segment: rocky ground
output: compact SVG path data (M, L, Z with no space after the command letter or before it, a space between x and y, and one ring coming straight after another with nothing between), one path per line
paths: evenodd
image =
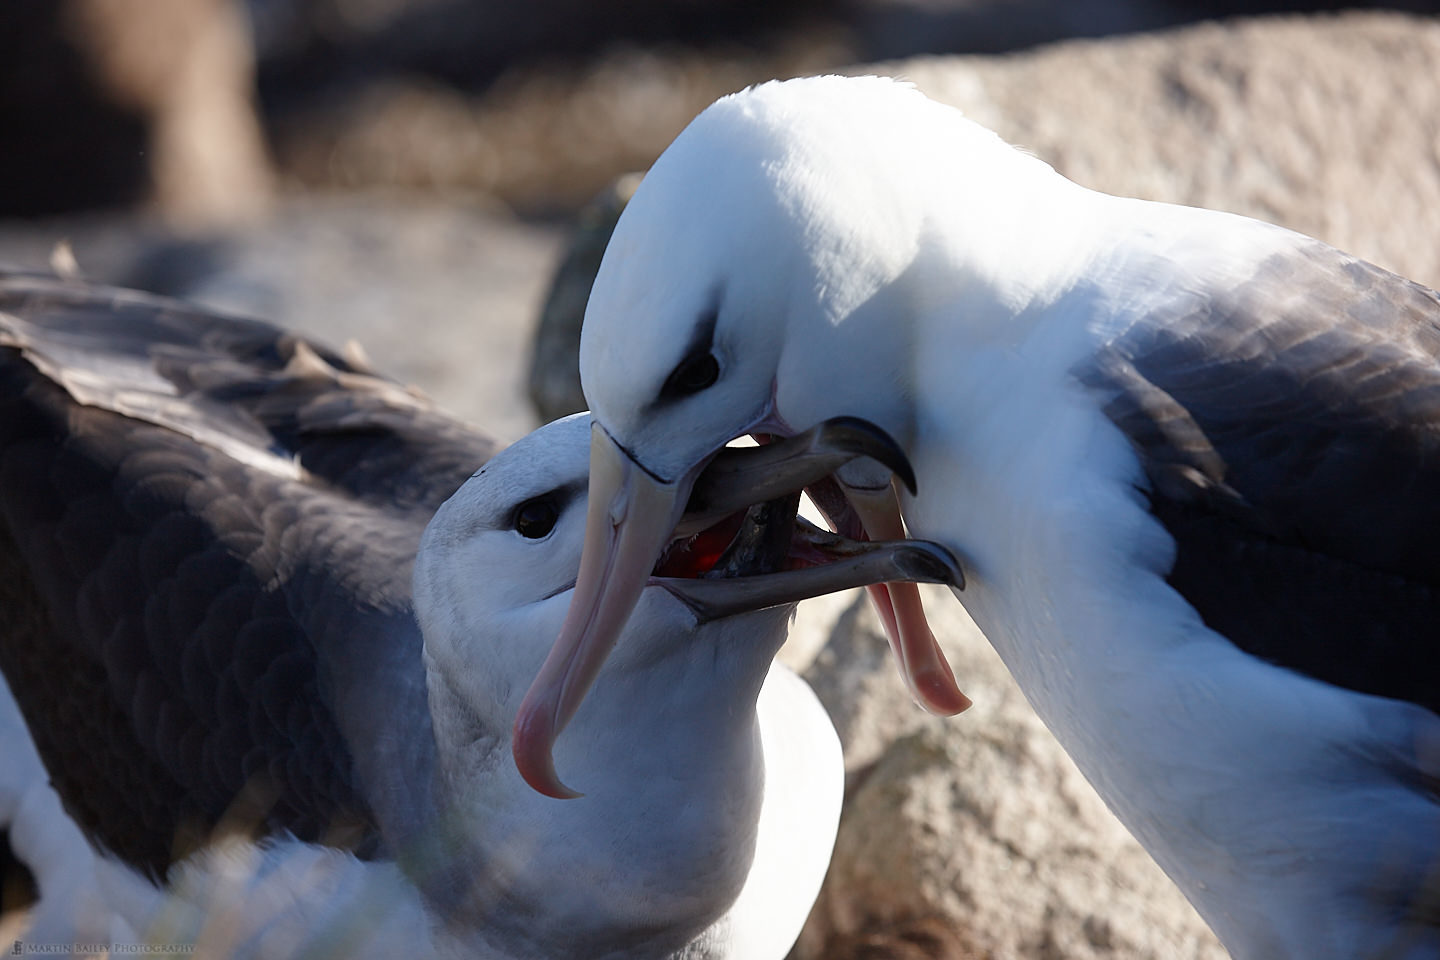
M1219 958L1224 953L1186 903L1104 808L1033 714L988 647L950 596L931 592L926 599L974 709L955 721L935 721L909 705L869 609L854 596L815 602L802 612L791 653L831 710L846 746L850 793L831 877L796 953L798 958ZM1089 185L1118 193L1218 207L1291 225L1431 285L1440 283L1440 252L1430 214L1440 203L1440 24L1423 18L1374 14L1205 24L1167 33L1068 43L1007 56L929 58L862 68L905 76ZM570 233L567 224L527 222L475 201L337 196L285 198L269 220L222 233L180 235L127 218L103 217L0 227L0 262L44 268L57 241L68 238L81 269L89 276L175 293L282 321L333 342L358 339L379 367L427 389L447 406L510 438L538 423L524 393L536 318ZM662 75L618 71L606 80L617 103L633 94L652 127L677 129L716 90L713 79L678 96ZM604 149L641 168L664 144L660 134L639 135L601 114L589 117L596 130L627 140ZM565 365L579 297L552 322L563 328L547 363Z
M558 225L521 222L491 208L451 202L342 197L293 198L261 225L231 232L180 236L155 223L139 224L126 217L85 217L0 229L0 264L46 270L56 243L67 242L84 277L185 297L216 308L262 317L338 345L352 339L361 344L377 367L403 381L420 385L449 409L480 424L506 440L517 438L540 424L524 394L534 323L568 230Z

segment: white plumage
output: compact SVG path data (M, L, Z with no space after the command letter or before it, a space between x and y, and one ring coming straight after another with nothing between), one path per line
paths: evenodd
M639 469L684 491L716 448L743 433L791 434L838 415L863 417L897 440L913 466L919 493L899 499L910 533L950 546L967 574L963 602L1079 767L1239 958L1431 957L1440 952L1440 679L1432 652L1440 568L1430 525L1440 493L1440 300L1431 292L1295 233L1233 215L1101 195L1075 185L956 113L889 79L832 77L766 84L715 103L658 160L620 221L593 289L582 340L581 377L596 420ZM715 358L716 377L681 396L664 390L700 352Z

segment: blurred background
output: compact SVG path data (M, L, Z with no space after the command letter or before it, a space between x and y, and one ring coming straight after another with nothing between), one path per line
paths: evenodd
M0 14L0 113L8 146L0 160L0 215L30 217L148 203L171 224L224 226L262 215L279 194L386 189L498 200L523 215L568 215L618 173L646 166L694 112L717 96L757 80L924 54L1007 52L1058 40L1149 31L1204 19L1289 11L1374 7L1428 11L1428 0L1077 0L535 0L522 4L478 0L37 0L11 0Z
M890 61L878 69L906 74L1072 175L1102 189L1234 209L1287 223L1433 281L1438 271L1396 256L1414 244L1391 220L1384 240L1352 230L1354 181L1411 177L1410 159L1434 164L1431 39L1402 19L1334 19L1340 8L1379 7L1425 17L1435 0L551 0L5 0L0 12L0 263L44 268L63 239L85 276L202 300L369 345L383 368L435 391L446 405L512 437L578 403L568 373L541 374L538 411L520 389L548 283L577 223L603 231L616 206L585 207L624 172L643 171L690 118L715 98L756 81ZM562 295L562 336L541 360L563 364L587 284ZM1399 164L1370 162L1365 149L1394 157L1394 126L1410 124L1420 145ZM1308 14L1313 38L1291 18L1246 34L1243 17ZM446 380L458 351L470 374L463 388ZM1422 190L1402 204L1411 214L1431 197Z
M581 404L573 357L590 276L633 179L705 104L754 81L819 72L879 72L906 77L1087 185L1112 192L1233 210L1297 228L1432 286L1440 283L1440 83L1439 0L527 0L2 0L0 21L0 265L63 272L189 298L297 327L334 344L356 339L381 371L424 388L452 410L509 439ZM797 954L808 957L1219 957L1219 947L1083 784L982 645L960 638L951 652L984 721L945 727L909 708L866 607L840 599L814 622L833 673L811 677L841 728L853 781L835 871Z

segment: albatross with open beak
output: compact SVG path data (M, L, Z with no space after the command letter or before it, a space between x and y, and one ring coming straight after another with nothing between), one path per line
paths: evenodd
M887 79L826 77L766 84L721 100L698 117L655 164L619 222L592 290L581 345L581 378L595 418L591 512L580 581L563 632L521 715L519 747L540 750L571 711L688 498L728 442L746 432L787 439L842 417L863 418L901 483L893 496L866 460L833 474L831 506L876 537L908 531L950 547L966 569L964 602L1039 713L1096 788L1239 958L1440 957L1440 662L1434 640L1440 601L1440 300L1435 293L1298 234L1242 217L1090 192L911 87ZM899 601L892 630L921 702L943 711L964 705ZM771 456L785 458L794 441L777 438Z
M784 571L789 556L834 558L823 576L837 586L897 577L953 580L948 553L928 544L852 544L796 522L789 498L751 507L716 497L684 521L708 529L670 556L618 635L560 754L588 787L586 799L562 803L531 791L509 761L511 721L565 614L577 573L586 513L588 416L556 422L495 455L493 442L362 363L272 327L133 292L27 276L0 276L0 696L0 822L37 876L41 897L28 942L191 942L208 955L271 957L333 955L781 960L796 938L824 876L839 814L843 773L834 729L805 683L773 663L795 599L821 589L807 570Z

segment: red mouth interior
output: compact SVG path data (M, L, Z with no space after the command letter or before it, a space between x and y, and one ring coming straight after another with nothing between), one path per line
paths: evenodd
M698 578L714 568L738 533L746 515L743 510L727 516L714 525L687 539L674 542L663 554L652 572L652 576L680 578Z
M699 578L713 572L740 533L748 511L741 510L724 518L715 524L688 538L672 542L652 569L652 576L670 578ZM791 570L822 565L835 559L810 537L802 533L798 524L790 539L786 553L780 564L780 569ZM857 539L865 539L862 531Z
M746 510L740 510L689 538L673 542L662 555L652 571L652 576L675 578L699 578L713 571L741 530L746 516ZM827 477L806 489L834 528L851 539L864 540L868 538L858 520L850 509L833 478ZM833 559L804 536L794 535L781 568L788 570L821 565ZM766 433L753 433L752 438L762 446L774 441L776 436Z

